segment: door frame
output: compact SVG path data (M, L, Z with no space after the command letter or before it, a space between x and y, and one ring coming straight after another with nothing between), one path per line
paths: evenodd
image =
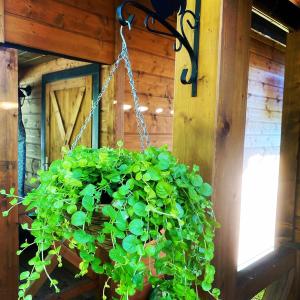
M90 64L85 66L55 72L42 75L42 91L41 114L41 168L45 170L46 160L46 92L45 94L47 84L53 82L61 80L68 79L85 76L92 75L92 105L96 103L98 95L100 88L100 64ZM92 148L99 148L99 139L100 111L99 106L96 106L92 120Z

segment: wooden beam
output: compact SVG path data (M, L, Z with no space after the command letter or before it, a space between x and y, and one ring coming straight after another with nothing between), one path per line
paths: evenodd
M299 84L300 78L300 50L299 46L300 42L300 31L289 34L286 52L285 77L284 99L283 104L282 121L281 144L280 160L279 181L278 195L276 232L277 244L282 244L293 240L294 236L294 216L296 203L295 202L298 165L297 165L299 149L300 125L300 104L299 100L300 94L300 88Z
M240 300L250 299L262 290L272 283L278 280L292 269L295 267L296 257L296 253L295 249L286 247L282 247L261 259L250 266L238 272L237 289L237 295L235 299Z
M289 272L285 274L278 280L272 284L267 288L265 293L263 297L263 300L284 300L291 299L287 297L289 297L293 282L295 275L295 270L294 268L289 271Z
M4 36L4 0L0 0L0 43L3 43L5 39Z
M300 7L300 0L288 0L297 6Z
M249 49L251 14L251 1L233 0L215 1L206 0L202 2L200 40L198 94L196 98L191 98L191 87L182 85L179 81L180 73L183 67L189 63L185 53L181 52L176 55L175 90L174 147L174 154L182 161L191 165L196 164L200 165L201 171L207 181L212 183L214 190L213 199L218 220L222 225L221 229L217 231L215 264L217 269L216 285L222 290L222 299L235 299L235 284L236 279L240 205L241 180L243 165L243 151L246 108L248 70L249 64ZM189 1L189 8L194 9L195 1Z
M0 125L0 187L7 189L14 186L17 191L18 162L18 109L18 62L17 51L13 49L9 49L0 47ZM9 206L7 199L0 197L0 257L1 261L0 266L0 299L14 300L17 299L18 281L18 257L16 254L18 247L18 210L16 207L7 218L2 218L2 211L7 210Z

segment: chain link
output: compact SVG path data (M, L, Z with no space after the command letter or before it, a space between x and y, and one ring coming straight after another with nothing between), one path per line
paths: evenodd
M140 138L141 145L142 151L150 144L150 139L148 134L146 125L143 114L142 114L139 103L139 99L135 88L135 84L132 70L131 65L129 58L127 44L122 31L123 25L120 30L120 34L122 39L122 48L121 52L112 66L108 77L105 81L98 96L97 95L97 100L93 104L91 110L89 114L85 120L78 134L75 138L71 146L70 151L74 150L77 145L94 114L96 109L99 105L104 95L108 88L110 83L122 60L124 61L126 67L130 85L131 89L131 93L133 98L134 104L134 108L138 126L138 131Z

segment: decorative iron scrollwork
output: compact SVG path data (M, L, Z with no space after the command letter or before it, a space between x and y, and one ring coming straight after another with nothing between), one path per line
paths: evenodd
M175 38L174 50L177 52L182 50L183 46L187 51L191 61L191 68L189 77L188 78L189 71L188 67L182 70L181 79L182 84L192 84L192 96L197 96L198 64L199 43L200 21L200 12L201 0L196 0L195 12L186 9L187 4L187 0L151 0L153 10L143 5L137 1L125 0L117 9L117 17L121 25L126 26L133 23L135 16L125 10L131 6L143 11L146 15L144 23L148 31L161 35L170 36ZM180 32L166 20L176 12L178 15ZM193 46L191 46L186 33L187 28L193 31L194 35L194 39ZM165 31L155 29L155 22L159 23L167 30Z

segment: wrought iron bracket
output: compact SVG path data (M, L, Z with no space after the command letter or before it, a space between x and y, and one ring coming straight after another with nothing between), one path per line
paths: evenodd
M174 37L175 38L174 49L176 52L181 51L183 46L186 49L189 55L191 63L190 71L189 73L189 68L183 68L181 75L181 82L184 84L192 84L192 95L193 97L197 96L198 66L199 45L200 39L200 18L201 0L196 0L195 11L196 12L186 9L186 0L151 0L153 8L153 10L141 4L138 1L126 0L117 8L117 17L121 25L125 26L132 25L135 15L128 12L126 8L130 6L142 11L146 14L144 24L148 31L162 35ZM170 24L167 19L176 12L178 16L179 31ZM187 27L193 31L194 38L193 41L193 46L189 41L186 32ZM158 30L154 28L156 22L160 23L167 31Z

